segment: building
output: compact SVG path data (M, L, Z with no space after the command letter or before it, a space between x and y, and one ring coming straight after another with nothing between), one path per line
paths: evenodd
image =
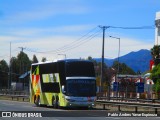
M155 28L156 26L155 31L155 45L160 45L160 11L156 13L155 24Z

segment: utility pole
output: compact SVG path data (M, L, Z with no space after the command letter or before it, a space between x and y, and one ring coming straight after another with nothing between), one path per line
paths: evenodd
M27 49L23 47L19 47L21 50L22 53L24 49Z
M11 87L12 80L11 67L11 41L10 44L10 54L9 63L9 67L8 80L8 89L12 88Z
M23 74L24 74L24 66L21 56L21 52L23 55L23 50L27 48L22 47L18 47L21 49L20 56L20 75ZM23 80L23 91L24 89L25 83L24 82L24 78Z
M12 65L11 61L12 63L11 58L11 41L10 43L10 63L9 61L10 65L9 67L10 75L10 87L12 83Z
M109 36L109 37L114 38L119 40L119 44L118 53L118 62L117 75L115 83L116 82L117 82L116 95L117 99L118 97L118 81L120 70L119 71L120 67L119 69L120 63L119 59L120 55L120 38L118 37ZM127 89L125 90L127 91ZM127 87L126 86L126 88L127 88ZM127 93L128 92L126 92L126 93Z
M23 72L22 65L22 59L20 54L20 74L24 73ZM22 53L23 53L23 50L27 48L22 47L18 47L20 48Z
M101 63L101 74L100 87L100 92L102 92L102 85L104 78L104 49L105 35L105 31L108 27L109 29L109 26L98 26L103 30L103 34L102 47L102 56L101 60L102 58ZM108 81L108 83L109 83L109 82Z

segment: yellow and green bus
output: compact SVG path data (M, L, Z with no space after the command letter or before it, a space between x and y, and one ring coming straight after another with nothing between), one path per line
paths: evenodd
M59 60L52 62L48 62L32 64L31 66L31 70L30 91L30 102L35 104L38 106L46 105L49 106L53 106L54 108L65 107L93 107L96 96L96 82L94 66L92 62L91 61L74 59L76 60L67 59L65 60Z

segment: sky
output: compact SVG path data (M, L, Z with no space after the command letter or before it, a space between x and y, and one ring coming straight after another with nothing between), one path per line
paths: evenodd
M112 26L105 30L105 38L104 57L111 59L118 57L118 53L119 39L111 38L109 36L120 38L120 57L132 51L137 51L141 49L147 49L149 50L153 47L155 39L155 18L156 12L160 11L160 0L0 0L0 60L4 60L9 61L10 57L17 57L18 53L23 49L23 50L29 57L32 61L33 55L36 55L39 61L41 61L42 57L46 57L50 61L57 59L70 58L86 58L90 56L94 58L100 58L102 55L102 45L103 31L100 26ZM123 29L117 27L142 27L147 25L149 29L145 28L141 29Z

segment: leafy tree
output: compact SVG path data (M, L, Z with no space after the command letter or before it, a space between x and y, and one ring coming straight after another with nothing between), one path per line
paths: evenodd
M30 71L31 64L31 60L29 59L28 55L23 52L21 52L16 56L18 57L12 57L10 60L10 69L11 73L9 76L10 71L9 73L9 67L6 61L5 60L1 60L0 63L0 88L8 88L8 81L11 82L11 81L14 82L18 82L19 80L19 76L23 74L28 71ZM29 80L25 81L28 82L28 81Z
M113 76L114 74L115 76L115 70L110 67L108 67L104 62L104 72L103 70L104 74L104 77L102 82L103 90L107 90L109 85L111 84L111 79ZM96 80L97 86L100 86L101 76L101 62L98 62L91 57L89 55L88 60L91 60L94 64L96 76Z
M44 56L42 59L42 62L46 62L47 60Z
M1 72L8 72L9 68L7 62L5 60L1 60L0 62L0 66Z
M153 58L155 67L151 70L151 73L150 78L153 80L154 84L153 90L155 91L158 98L160 98L160 93L159 95L160 91L160 45L154 45L152 49L151 48L151 53Z
M23 74L28 71L30 70L31 65L31 61L29 59L28 55L21 51L17 56L17 61L19 64L18 63L19 70L19 74Z
M1 60L0 63L0 88L7 88L8 86L8 76L9 68L7 62L5 60Z
M158 94L160 91L160 64L156 65L151 71L151 73L150 77L153 81L155 85L154 85L153 89L156 93L157 97L160 97L160 95Z
M158 79L160 79L160 64L158 64L158 65L154 67L151 71L151 73L150 77L156 85Z
M90 56L89 55L87 59L93 61L93 58Z
M11 64L11 78L12 82L18 82L19 80L19 76L23 74L28 71L30 71L31 63L30 59L29 59L28 55L23 52L21 52L16 56L18 57L12 57L10 61L12 62L10 62Z
M118 71L120 75L121 74L126 74L135 75L136 73L129 67L124 63L119 63L118 61L114 61L113 65L112 66L117 72L118 74ZM119 71L118 70L118 64L119 66Z
M37 59L36 55L33 55L32 63L38 63L38 59Z
M11 76L12 82L16 82L19 78L20 74L19 73L19 63L17 58L16 57L12 57L10 61L12 62L10 62L11 64Z
M160 45L154 45L152 49L151 47L151 54L153 59L160 58Z
M160 99L160 79L158 79L155 86L156 96L157 94L158 99Z

